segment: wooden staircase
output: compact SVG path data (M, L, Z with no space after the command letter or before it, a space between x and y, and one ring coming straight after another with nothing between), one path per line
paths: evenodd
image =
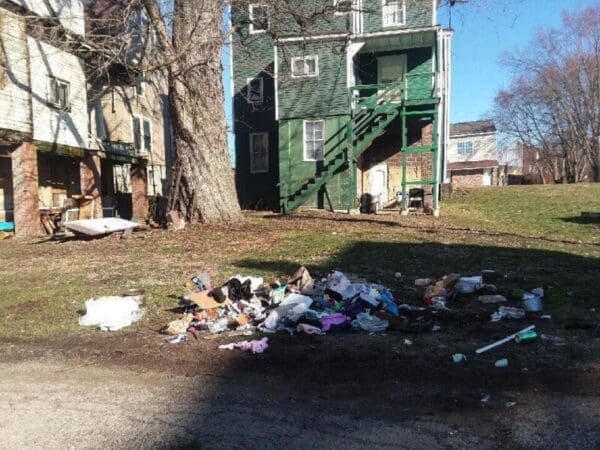
M346 136L346 143L317 173L291 194L281 198L281 212L287 213L292 211L308 201L311 196L325 185L336 174L348 168L351 161L356 160L378 137L382 136L393 121L400 115L402 103L398 98L401 91L401 81L383 86L369 86L377 92L368 97L358 98L351 98L352 108L352 116L347 125Z

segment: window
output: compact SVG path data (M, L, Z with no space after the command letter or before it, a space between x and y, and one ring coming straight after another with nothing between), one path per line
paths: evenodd
M250 23L249 28L251 34L265 32L269 27L269 13L267 5L257 4L251 4L249 7L249 15Z
M404 25L405 23L405 13L404 0L382 0L382 7L383 25L384 27Z
M459 142L457 145L457 151L458 155L468 156L473 154L474 152L474 146L472 141L462 141L464 142Z
M264 87L264 78L247 78L247 102L254 105L259 105L263 103Z
M296 78L303 77L314 77L318 76L319 72L318 60L318 56L313 55L313 56L298 57L292 58L292 77Z
M47 100L50 105L63 110L68 110L70 107L70 102L69 98L70 92L70 86L69 82L50 76L49 78L48 89L48 93Z
M133 143L136 150L140 153L146 154L152 152L152 138L151 125L149 120L139 117L133 116Z
M250 136L250 173L254 174L259 173L268 173L268 133L252 133Z
M144 82L144 73L142 72L136 77L136 81L137 81L134 87L135 93L135 95L139 97L143 97L145 93Z
M320 120L316 121L304 121L304 161L320 161L324 159L324 154L323 150L324 144L324 121Z
M346 14L352 12L353 2L352 0L333 0L333 5L335 9L335 14Z

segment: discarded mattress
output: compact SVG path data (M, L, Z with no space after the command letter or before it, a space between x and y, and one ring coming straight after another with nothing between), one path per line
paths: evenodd
M143 315L144 311L140 307L135 298L129 297L100 297L85 301L86 310L86 314L79 319L80 326L97 326L104 331L115 331L126 327L139 320Z
M78 233L90 236L98 236L115 232L124 231L138 227L137 223L118 218L102 218L100 219L92 219L71 221L65 223L65 228Z

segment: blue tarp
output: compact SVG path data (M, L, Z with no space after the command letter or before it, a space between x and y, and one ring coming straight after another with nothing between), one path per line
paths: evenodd
M14 222L0 222L0 231L14 231Z

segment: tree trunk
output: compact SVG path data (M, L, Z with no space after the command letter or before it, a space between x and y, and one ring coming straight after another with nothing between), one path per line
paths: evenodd
M230 161L227 142L227 130L224 109L224 97L221 74L222 24L223 0L175 0L172 43L178 59L170 66L169 92L173 119L176 160L176 165L180 166L180 177L178 191L175 196L180 211L188 221L212 223L235 220L241 214L236 192L233 171Z

